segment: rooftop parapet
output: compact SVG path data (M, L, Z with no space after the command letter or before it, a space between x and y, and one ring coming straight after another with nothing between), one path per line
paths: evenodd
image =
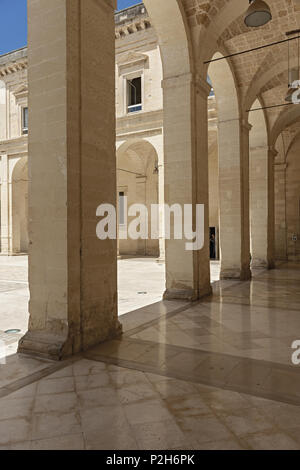
M148 14L146 9L143 3L139 3L141 4L138 4L115 13L115 22L116 26L119 26L124 25L133 21L134 20L138 19L141 17L148 17Z

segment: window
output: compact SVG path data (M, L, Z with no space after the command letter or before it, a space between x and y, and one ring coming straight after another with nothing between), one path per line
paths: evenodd
M119 192L119 225L124 225L125 223L125 193L123 192Z
M28 107L23 107L22 110L22 133L23 135L27 135L28 133Z
M127 80L127 85L128 107L128 113L137 112L142 110L142 81L141 77L139 77L131 80Z

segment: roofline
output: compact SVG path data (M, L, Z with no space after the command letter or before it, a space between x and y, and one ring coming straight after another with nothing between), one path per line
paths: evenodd
M125 8L121 10L117 10L115 11L115 15L119 14L126 11L130 10L140 5L143 5L144 2L142 1L138 3L129 7Z
M144 2L142 1L138 3L129 7L125 8L121 10L117 10L115 11L115 15L117 15L121 13L123 13L132 9L136 8L136 7L144 4ZM22 48L15 49L9 52L0 55L0 58L2 58L11 54L24 50L28 48L27 44L26 46L20 47Z
M26 46L21 47L23 48L15 49L13 50L4 54L0 55L0 58L2 58L6 56L8 56L14 53L24 50L28 48L27 44Z

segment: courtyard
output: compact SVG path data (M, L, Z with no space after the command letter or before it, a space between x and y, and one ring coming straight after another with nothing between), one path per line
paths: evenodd
M28 256L0 256L0 338L6 342L9 346L11 351L16 352L17 341L27 330L29 317L28 312L29 291L28 286ZM160 263L154 258L131 258L127 258L118 260L118 307L119 315L123 315L129 312L161 301L164 292L165 280L165 267L164 263ZM211 262L212 281L218 280L219 274L219 262ZM17 333L6 334L7 330L21 330Z
M1 371L0 384L0 449L22 450L65 449L104 449L108 450L161 449L199 450L204 449L232 450L253 449L300 449L299 429L300 422L299 368L291 364L291 345L300 329L299 317L300 297L299 291L300 267L296 264L282 264L272 271L255 271L251 282L218 281L213 284L213 296L197 302L177 301L156 301L163 284L163 268L152 260L135 259L119 261L119 276L127 279L120 291L120 309L126 310L126 296L131 296L129 302L135 310L120 317L123 327L123 336L59 362L17 354L11 350ZM27 300L26 271L26 258L2 259L1 329L19 326L25 329L24 313ZM142 288L152 292L151 300L140 300L137 291ZM137 281L145 271L149 272L148 280ZM18 311L13 324L8 320L13 311ZM139 308L139 302L149 302L147 306Z

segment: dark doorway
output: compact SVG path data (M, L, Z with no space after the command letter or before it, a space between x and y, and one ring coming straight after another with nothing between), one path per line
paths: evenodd
M210 227L210 259L215 260L217 259L216 254L216 228L214 227Z

